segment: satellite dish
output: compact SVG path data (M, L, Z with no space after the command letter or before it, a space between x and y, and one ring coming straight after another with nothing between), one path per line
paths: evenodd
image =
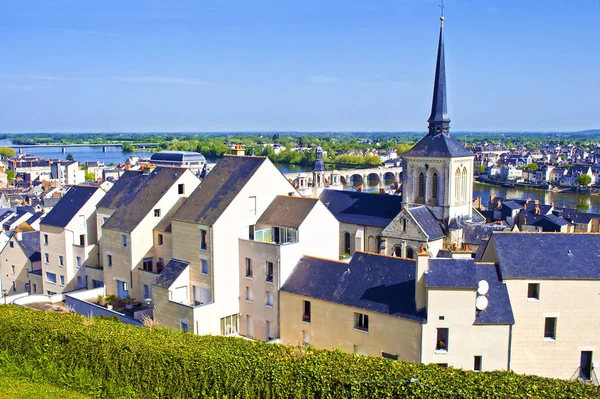
M476 300L476 309L482 311L486 309L488 305L488 301L487 297L483 296L478 296Z
M489 283L485 280L481 280L478 284L477 293L480 295L485 295L488 293L489 289Z

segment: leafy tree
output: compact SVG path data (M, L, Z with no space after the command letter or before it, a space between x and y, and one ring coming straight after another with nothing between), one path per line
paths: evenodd
M132 152L133 152L135 148L134 147L131 143L125 142L126 143L122 143L122 151L127 153Z
M485 173L485 168L483 164L479 166L478 170L478 174L481 175Z
M95 176L94 172L87 172L86 170L85 176L85 180L88 181L95 181Z
M539 167L537 163L530 163L530 164L526 166L526 169L530 171L534 171L538 170Z
M108 166L113 167L117 165L113 162L111 162Z
M13 157L16 155L16 151L12 148L8 147L0 147L0 156L5 157Z
M7 171L7 178L9 182L14 180L16 177L16 172L12 170L8 170L10 171Z
M577 181L579 185L583 187L588 187L586 186L590 185L592 180L590 176L586 174L582 174L578 177Z
M73 161L74 159L73 155L70 152L68 155L67 153L66 160L70 161Z

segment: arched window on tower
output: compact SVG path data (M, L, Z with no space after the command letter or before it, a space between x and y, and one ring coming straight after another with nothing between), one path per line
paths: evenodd
M467 198L469 189L467 189L468 175L466 167L463 168L462 176L463 190L462 188L463 201L466 202L470 200Z
M457 169L455 173L454 185L455 189L455 201L460 203L461 199L461 186L462 188L461 179L461 174L460 169Z
M408 247L406 250L406 258L413 259L415 258L414 254L414 250L412 248Z
M425 177L423 173L422 172L419 174L418 187L418 198L425 199Z
M437 173L433 173L432 178L432 185L431 198L433 201L433 205L437 205L438 203L438 177Z

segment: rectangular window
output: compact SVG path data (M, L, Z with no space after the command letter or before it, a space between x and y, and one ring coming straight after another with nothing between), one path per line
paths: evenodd
M59 278L60 276L60 285L63 286L65 285L65 282L64 275L60 275Z
M56 284L56 274L54 273L46 272L46 281L49 283Z
M112 255L108 254L107 257L107 265L108 267L112 267L113 263L112 262Z
M555 340L556 338L556 332L557 318L553 317L547 317L545 319L544 338Z
M528 286L528 299L532 299L539 300L540 287L540 283L529 283Z
M252 262L250 258L245 258L245 275L247 278L251 278L253 277Z
M64 260L63 256L59 256L59 266L62 267L64 266Z
M122 244L123 248L125 248L127 247L127 236L126 234L122 234L123 246Z
M156 217L160 217L161 213L161 210L159 209L154 209L154 216Z
M160 273L162 272L164 265L164 260L163 258L159 258L157 264L157 273L161 274Z
M37 286L38 285L34 284L32 286L32 293L35 294L37 293Z
M273 293L267 291L266 294L266 306L271 307L273 306Z
M311 302L309 301L304 300L303 303L303 312L302 321L305 322L310 323L311 321Z
M81 257L77 256L76 259L76 261L77 267L81 267L82 263L82 261Z
M14 274L15 274L15 266L13 265L11 265L11 273Z
M44 260L46 264L49 264L49 255L50 254L46 253L44 255Z
M238 320L238 316L239 315L236 314L229 316L220 319L221 329L221 335L227 335L236 334L239 330Z
M145 270L151 272L153 271L153 258L144 258L143 261L143 270Z
M253 295L252 288L250 287L246 287L246 301L251 302L253 301Z
M83 234L79 236L79 245L81 246L85 246L85 234Z
M16 284L13 280L11 287L12 287L12 291L15 292L16 292Z
M311 344L311 335L309 331L302 331L303 342L304 346L307 346Z
M250 225L249 228L249 240L254 240L255 236L255 225Z
M481 371L482 369L482 356L474 356L474 371Z
M184 195L185 193L185 189L184 184L178 184L178 194L180 195Z
M144 287L144 299L150 298L150 289L149 285L145 284Z
M383 352L382 353L382 357L393 360L398 360L398 356L397 354L395 355L389 353Z
M14 242L12 241L9 242L9 247L12 248L14 248Z
M188 332L188 323L186 322L180 321L180 331L184 332Z
M272 325L270 321L266 321L266 339L267 341L271 341L273 338L272 329Z
M163 236L162 234L158 234L158 240L157 238L158 244L159 246L163 246Z
M437 328L436 350L443 351L447 351L448 349L448 335L449 331L448 328Z
M44 234L43 237L43 241L44 245L48 245L48 234Z
M274 266L272 262L266 262L266 282L273 282L273 272Z
M256 215L256 196L253 196L249 197L249 215L253 216Z
M360 313L354 313L354 328L358 330L368 332L369 324L368 315L367 315Z
M202 274L208 274L208 263L206 259L202 259L201 261L202 269Z
M201 233L200 247L202 250L206 250L207 248L207 231L202 229L201 230L200 229Z

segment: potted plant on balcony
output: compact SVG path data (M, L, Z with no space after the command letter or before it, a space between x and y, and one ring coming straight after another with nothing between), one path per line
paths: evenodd
M113 309L113 305L117 298L114 294L113 294L106 296L104 299L106 303L106 307L108 310L112 310Z
M105 297L101 294L99 294L96 301L96 304L103 307L107 305L106 304Z
M136 299L130 296L129 296L123 299L125 303L126 309L133 309Z

